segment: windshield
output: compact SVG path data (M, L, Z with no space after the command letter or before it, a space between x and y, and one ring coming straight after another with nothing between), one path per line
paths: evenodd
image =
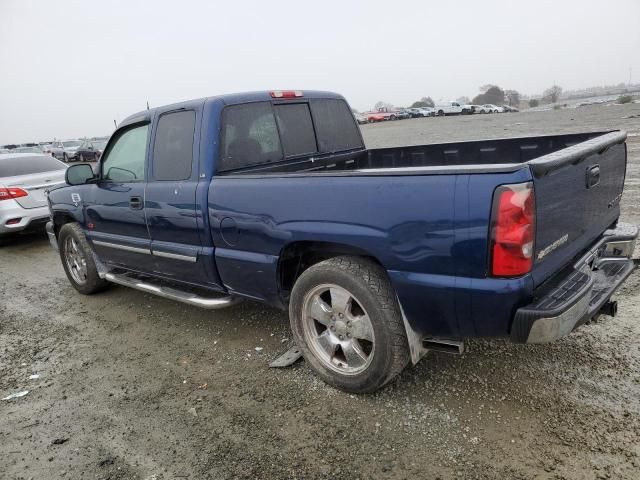
M0 178L7 177L62 170L66 170L66 165L51 156L45 155L40 155L36 156L14 157L0 159Z
M95 141L91 142L91 146L92 145L94 149L103 150L106 145L107 141Z
M82 142L78 141L64 141L66 142L62 142L65 148L66 147L78 147L80 146Z

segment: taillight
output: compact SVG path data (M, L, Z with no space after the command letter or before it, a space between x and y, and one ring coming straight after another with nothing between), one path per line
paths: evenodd
M0 201L5 200L18 198L27 196L28 192L20 188L11 187L7 188L0 188Z
M302 91L271 91L270 94L272 98L297 98L302 97L304 96Z
M491 227L491 245L490 249L491 261L491 275L498 277L514 277L523 275L531 271L533 263L534 242L535 234L535 197L532 182L518 184L504 185L497 188L494 194Z

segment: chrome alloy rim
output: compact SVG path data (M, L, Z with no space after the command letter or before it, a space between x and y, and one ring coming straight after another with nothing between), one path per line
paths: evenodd
M69 272L75 282L80 285L84 285L87 281L87 265L86 260L76 240L72 236L68 236L64 242L64 258Z
M303 332L307 344L314 354L324 365L332 370L341 374L354 375L363 371L370 365L374 355L375 339L371 319L356 297L347 290L335 284L322 284L309 291L303 300L302 313Z

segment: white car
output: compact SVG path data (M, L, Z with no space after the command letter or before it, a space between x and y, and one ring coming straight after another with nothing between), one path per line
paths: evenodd
M420 107L416 109L421 113L423 117L424 117L436 116L435 109L431 107Z
M485 109L487 113L501 113L505 110L501 107L497 106L493 104L486 104L481 106Z
M67 166L50 155L23 153L0 154L0 236L10 233L27 230L43 229L49 217L49 211L46 191L64 185Z

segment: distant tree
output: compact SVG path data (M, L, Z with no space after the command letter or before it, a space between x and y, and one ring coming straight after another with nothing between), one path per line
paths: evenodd
M562 92L562 88L558 85L554 85L543 92L543 100L548 103L553 103L557 102Z
M430 107L434 107L435 105L435 103L431 97L422 97L419 101L425 103L425 106Z
M624 104L632 102L633 99L631 95L623 95L618 97L617 103L622 104Z
M471 103L469 97L465 96L461 96L456 99L456 102L462 105L469 104Z
M500 105L504 104L505 93L500 87L496 86L491 86L485 92L478 95L473 99L472 103L477 105L490 104Z
M491 84L486 84L479 87L480 94L484 94L485 93L490 89L494 87L497 87L497 85Z
M529 102L529 106L532 108L538 107L539 105L539 100L537 99L530 99Z
M434 107L435 104L431 97L423 97L418 101L417 101L412 104L411 103L411 108L433 107Z
M520 94L518 91L514 90L505 90L505 97L506 101L509 106L515 106L517 107L520 103Z
M389 103L382 101L378 101L374 106L374 110L377 111L381 109L392 109L393 107L393 105Z

